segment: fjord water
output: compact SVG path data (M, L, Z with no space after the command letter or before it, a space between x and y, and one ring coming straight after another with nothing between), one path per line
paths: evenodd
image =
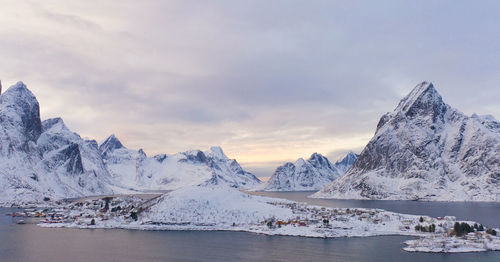
M76 262L87 261L260 261L430 261L500 261L500 252L490 252L455 254L443 254L409 253L402 250L403 242L412 237L400 236L325 239L301 237L269 236L240 232L198 231L145 231L112 229L108 230L98 229L93 230L41 228L33 224L18 225L13 223L12 218L4 215L12 210L0 208L0 261L13 262L49 261L53 262L66 261ZM348 201L313 199L305 198L311 193L303 192L294 192L272 193L257 193L257 194L309 202L313 204L335 207L357 207L382 208L393 211L436 216L453 215L463 219L477 220L489 226L500 227L500 203L455 203L399 201Z

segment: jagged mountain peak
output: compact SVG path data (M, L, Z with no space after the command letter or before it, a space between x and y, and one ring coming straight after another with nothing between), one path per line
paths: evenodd
M409 94L402 99L401 100L395 110L396 111L406 111L413 104L419 100L424 98L428 96L435 97L433 96L440 97L441 97L437 91L432 83L425 81L415 86Z
M349 168L350 168L355 159L349 163L346 159L345 163L332 165L328 159L319 153L313 153L309 159L305 160L302 158L297 159L294 163L288 162L281 166L279 166L269 180L265 184L254 189L254 190L275 191L311 191L318 190L339 177ZM357 157L355 153L353 157Z
M336 164L353 163L357 159L358 155L359 154L354 153L353 151L349 151L349 152L342 156L338 158Z
M27 104L30 105L30 108L39 107L38 102L35 96L27 87L23 82L20 81L8 88L0 97L0 103L6 106L10 106L17 110L24 110L26 109L23 105Z
M17 132L29 141L36 141L40 135L42 131L39 108L39 103L34 95L26 86L23 82L18 82L0 96L0 121L5 128L18 131ZM11 137L11 139L17 140L18 138Z
M385 132L384 126L389 123L394 128L405 127L404 123L416 119L421 123L420 126L428 126L430 129L435 124L445 122L445 116L451 107L446 104L432 83L428 82L422 82L413 88L411 92L400 101L398 105L392 113L387 113L381 117L377 126L377 134L382 128L381 132ZM460 112L456 111L457 115L462 115Z
M309 163L313 166L316 167L324 167L331 168L331 164L332 165L328 159L322 155L318 153L313 153L309 159L306 161Z
M316 152L314 153L310 156L309 160L318 159L322 159L326 158L321 154Z
M340 170L340 171L343 175L355 162L359 155L351 151L349 151L345 156L341 158L335 163L335 167Z
M296 167L297 166L305 165L306 163L306 161L302 158L298 158L295 163Z
M205 163L207 160L207 158L204 152L200 150L190 150L185 152L179 153L185 157L185 158L179 160L182 161L188 161L194 163Z
M138 150L138 153L141 158L146 158L147 156L147 155L142 148Z
M42 124L42 128L43 132L56 127L59 129L67 129L67 128L62 118L58 117L54 118L51 118L43 121Z
M434 86L431 82L423 82L414 87L413 89L406 97L401 100L395 110L395 114L400 112L404 114L408 117L412 117L420 115L429 115L435 118L436 116L444 114L446 110L446 105L443 101L442 97L437 91Z
M116 149L124 148L124 147L118 138L113 134L111 134L99 147L100 152L104 155L111 151L115 150Z
M207 153L207 155L212 154L217 157L221 159L226 159L228 158L225 154L220 146L213 146L210 148L210 152Z
M18 81L17 83L9 87L2 95L8 94L10 93L11 95L14 94L26 93L31 95L34 99L34 96L24 83L22 81ZM36 101L36 98L35 99Z

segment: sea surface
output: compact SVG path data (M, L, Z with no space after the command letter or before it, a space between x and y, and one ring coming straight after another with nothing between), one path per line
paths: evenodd
M140 261L309 261L400 261L408 262L417 261L496 261L500 261L500 252L489 252L458 254L442 254L410 253L402 250L403 242L412 237L400 236L392 236L357 238L343 238L329 239L277 236L268 236L242 232L162 231L147 231L112 229L64 229L42 228L30 223L22 225L15 224L5 213L13 211L11 209L0 208L0 262L18 262L45 261L52 262L67 261L71 262ZM306 199L307 193L291 193L257 193L263 195L284 198L333 207L359 207L382 208L393 211L415 214L425 214L435 216L454 215L461 219L477 220L489 226L500 227L500 203L459 203L396 201L349 201Z

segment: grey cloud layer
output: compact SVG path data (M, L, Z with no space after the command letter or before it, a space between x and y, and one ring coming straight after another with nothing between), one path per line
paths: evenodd
M368 141L381 114L394 108L398 100L421 80L432 80L448 103L467 112L488 113L500 118L499 96L500 43L497 22L499 6L495 1L478 4L459 1L422 2L378 1L192 1L188 2L130 1L91 3L84 1L14 1L5 3L0 12L0 77L6 85L18 80L24 80L38 97L42 106L42 117L62 116L72 129L87 136L102 139L110 133L117 133L128 147L143 147L150 153L173 152L219 144L233 157L239 158L260 170L268 169L276 162L305 157L316 151L326 154L360 148Z

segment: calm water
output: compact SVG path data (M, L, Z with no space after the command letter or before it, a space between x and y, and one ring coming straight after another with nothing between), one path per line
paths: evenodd
M274 236L267 236L247 233L225 232L154 231L112 230L45 229L32 224L21 225L13 224L11 218L4 215L10 210L0 208L0 261L14 262L48 261L52 262L67 261L75 262L100 261L246 261L401 261L409 262L416 261L500 261L500 252L488 252L468 254L432 254L402 252L403 242L410 237L394 236L359 238L319 239L311 238ZM491 225L499 223L500 212L498 204L478 203L438 203L395 201L345 201L305 199L306 193L265 193L270 195L318 204L341 207L375 207L407 213L441 215L441 212L471 219L475 217L488 216L478 220Z

